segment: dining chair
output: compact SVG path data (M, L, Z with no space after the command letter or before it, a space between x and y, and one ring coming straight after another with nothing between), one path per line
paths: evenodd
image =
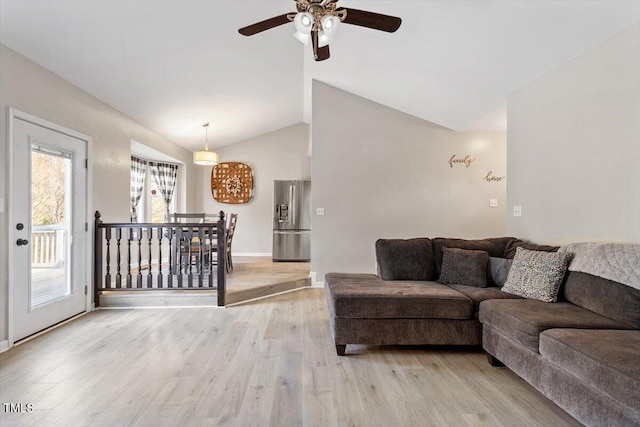
M177 246L178 253L180 261L180 271L186 271L191 265L195 265L199 274L200 272L202 263L206 264L208 259L204 258L209 252L210 248L209 246L205 241L200 254L200 241L198 237L190 236L191 238L187 237L183 237ZM177 223L205 223L205 213L174 213L172 216L172 222Z
M227 229L226 240L226 258L227 272L233 271L232 250L232 243L237 221L238 215L237 213L232 213L229 217L229 224Z
M172 222L185 223L202 223L205 221L206 215L205 213L173 213L172 216Z
M227 216L226 235L225 269L229 274L233 269L233 265L231 248L236 226L238 215L237 213L232 213ZM206 221L210 218L217 220L220 216L217 214L205 214Z

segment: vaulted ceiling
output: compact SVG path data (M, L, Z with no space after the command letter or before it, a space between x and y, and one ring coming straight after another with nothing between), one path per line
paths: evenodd
M310 119L312 78L449 128L459 130L505 130L507 96L530 81L639 20L640 1L569 0L392 1L340 0L338 5L399 16L404 20L400 30L392 34L342 24L331 46L331 59L316 64L310 50L293 38L294 24L287 24L251 37L240 36L236 29L261 20L295 10L295 1L203 1L120 1L2 0L0 4L0 38L1 42L129 116L188 149L200 148L203 140L202 122L211 121L209 137L212 146L221 146Z

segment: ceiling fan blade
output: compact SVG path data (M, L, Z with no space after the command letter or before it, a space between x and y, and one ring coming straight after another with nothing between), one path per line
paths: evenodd
M344 23L350 24L392 33L398 30L402 22L401 18L392 16L375 13L356 9L346 8L341 8L336 11L346 10L347 14Z
M314 58L317 62L326 60L330 57L330 53L328 45L321 47L319 47L319 36L318 31L312 31L311 36L312 45L314 54Z
M327 46L319 47L317 50L315 61L323 61L329 59L330 55L330 52L329 45L325 45Z
M242 28L237 31L244 36L249 36L268 30L287 23L292 22L286 17L290 14L284 14L247 26Z

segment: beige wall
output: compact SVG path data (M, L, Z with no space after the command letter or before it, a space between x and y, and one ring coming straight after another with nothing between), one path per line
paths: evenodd
M93 138L93 209L101 212L106 222L129 222L130 145L132 139L184 162L186 167L185 183L181 203L185 208L192 208L194 171L191 162L191 153L146 128L95 98L5 46L0 44L0 123L2 131L0 147L0 155L3 173L0 174L0 197L8 198L7 158L8 154L8 108L13 107L17 109L89 136ZM0 216L0 243L0 341L7 339L7 245L8 217L6 210Z
M312 271L316 273L318 282L324 281L324 274L330 271L351 272L375 272L374 242L379 238L435 237L439 236L473 238L505 235L505 181L489 183L482 180L490 169L497 176L504 176L506 171L505 134L499 133L455 132L324 84L313 81L312 141L313 222L312 239ZM448 161L452 154L462 157L469 155L477 160L468 168L460 164L451 169ZM499 208L489 208L490 198L498 199ZM325 208L325 216L314 215L317 207Z
M233 254L254 254L271 255L272 250L273 210L273 180L289 180L310 179L309 136L309 126L301 123L221 148L216 150L222 162L233 161L242 162L251 166L254 174L254 197L248 204L220 204L213 199L210 186L211 167L200 167L197 174L197 210L212 213L222 210L226 213L238 213L238 222L233 243Z
M557 69L546 74L514 93L508 100L508 210L514 205L522 205L522 217L507 216L507 233L541 243L560 244L576 241L640 241L640 26L636 24L590 49Z

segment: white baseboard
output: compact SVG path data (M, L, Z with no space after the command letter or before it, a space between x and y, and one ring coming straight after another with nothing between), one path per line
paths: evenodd
M4 341L0 341L0 353L7 351L9 349L9 345L7 340L2 340Z
M317 281L317 273L315 272L310 272L311 283L311 287L316 288L324 288L324 282L321 282Z
M272 257L272 253L247 253L233 252L233 256L246 257Z

